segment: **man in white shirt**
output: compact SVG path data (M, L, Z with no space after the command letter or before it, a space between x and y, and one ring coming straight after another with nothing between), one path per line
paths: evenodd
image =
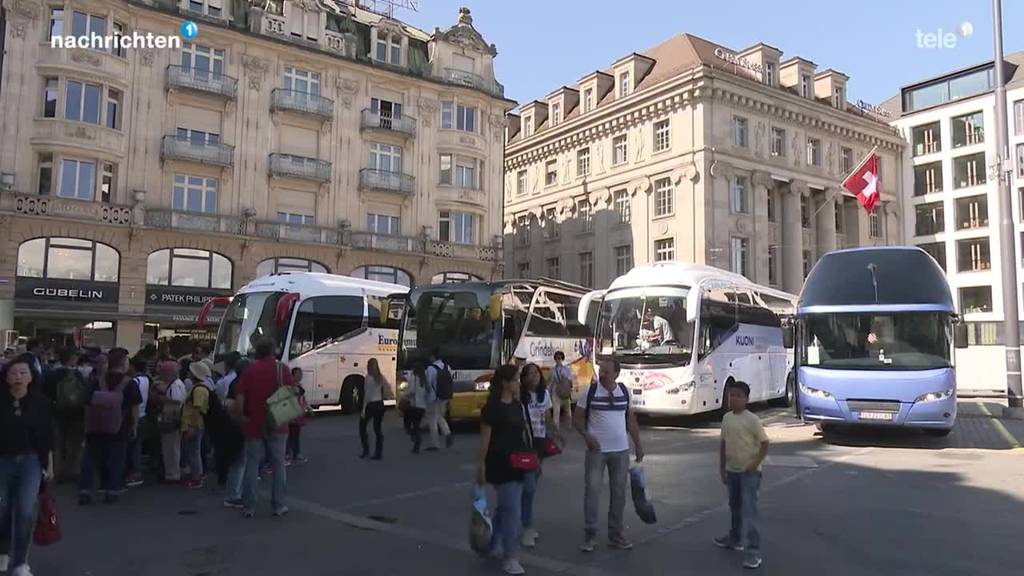
M227 400L231 386L237 378L237 374L236 370L237 364L240 359L240 354L237 352L232 352L225 357L224 362L224 376L217 380L214 391L222 402Z
M626 486L629 464L629 441L633 441L637 463L642 462L644 455L636 415L630 408L630 396L625 386L617 382L620 371L619 362L613 359L607 359L600 362L598 382L592 384L585 393L580 395L573 418L574 427L583 437L586 443L584 511L585 515L585 539L580 549L585 552L593 552L596 546L599 503L604 471L608 470L610 493L609 520L609 546L628 551L633 546L623 533L623 517L626 499Z
M143 424L147 413L147 406L150 388L150 379L146 371L146 360L137 355L131 362L131 376L138 388L141 398L141 402L137 408L139 427L133 437L129 440L127 457L128 461L126 486L131 487L136 487L143 484L141 463L142 451L142 434L146 429Z
M444 436L446 447L450 448L453 444L454 439L445 415L447 411L448 399L438 398L438 373L443 370L450 370L446 364L440 357L439 351L435 348L430 352L429 363L425 371L428 392L427 425L431 440L431 444L426 451L439 451L440 442L439 435Z

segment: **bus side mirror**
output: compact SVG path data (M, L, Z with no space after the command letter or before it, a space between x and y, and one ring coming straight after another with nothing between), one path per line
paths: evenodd
M954 347L957 349L964 349L968 348L968 328L966 324L958 323L953 326L954 338Z
M790 349L794 347L794 326L791 324L782 326L783 345L785 349Z

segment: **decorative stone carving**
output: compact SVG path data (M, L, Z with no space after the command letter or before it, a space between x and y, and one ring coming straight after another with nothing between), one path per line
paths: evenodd
M711 167L712 176L724 178L728 180L735 176L735 168L730 164L726 162L716 160Z
M249 56L243 56L242 61L249 88L255 90L260 90L262 81L269 69L270 65L268 61L257 57Z
M755 128L754 135L754 152L756 156L760 157L764 156L764 149L767 127L765 122L759 120Z
M767 172L758 170L753 172L751 176L751 182L756 187L771 188L773 183L770 174Z
M359 81L354 79L343 77L338 77L336 84L337 88L343 93L352 95L358 92L360 85Z
M806 197L810 197L810 190L806 182L799 180L794 180L790 182L789 189L791 193L800 195Z
M419 118L424 127L429 128L432 126L432 120L437 110L438 105L436 100L420 97L417 101L417 105L419 109Z
M94 67L99 67L102 65L102 61L99 55L94 51L81 49L71 50L70 58L73 62L89 64Z
M353 101L352 95L346 94L341 97L341 101L345 109L351 109Z
M155 50L151 49L139 49L140 58L140 62L143 66L148 67L152 67L155 57Z
M627 189L632 197L638 194L648 192L652 187L651 180L646 177L642 177L633 180L628 184Z
M12 33L14 37L21 38L25 38L28 27L38 19L41 11L41 4L32 0L8 0L5 4L10 13Z
M478 31L473 27L470 9L462 6L459 10L459 17L456 25L443 32L439 29L435 29L434 37L444 41L461 47L466 50L470 50L495 56L498 52L493 44L488 45Z
M829 142L827 146L825 159L826 161L826 168L829 173L834 173L835 169L835 142Z
M793 159L794 166L800 166L800 149L799 138L795 130L791 140L792 159Z

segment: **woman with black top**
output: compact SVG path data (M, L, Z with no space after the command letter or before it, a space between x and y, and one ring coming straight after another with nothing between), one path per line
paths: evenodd
M0 378L4 384L0 388L0 520L0 542L10 543L9 555L0 556L0 572L10 566L12 576L31 576L26 557L34 526L35 505L42 481L53 477L52 442L53 426L49 402L33 384L33 371L30 363L24 359L17 359L3 367Z
M494 513L490 557L503 559L503 568L506 574L524 574L525 571L518 561L521 508L524 472L511 464L513 454L531 451L527 414L518 397L519 391L518 370L515 366L505 365L497 370L491 382L487 401L481 412L481 445L477 470L477 483L482 486L485 482L494 486L497 496L497 506Z

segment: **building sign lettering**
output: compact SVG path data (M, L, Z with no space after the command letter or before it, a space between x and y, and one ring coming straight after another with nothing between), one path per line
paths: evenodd
M114 304L118 302L119 291L117 283L85 281L62 279L54 279L23 277L17 277L15 285L15 296L17 300L52 303L53 307L68 303L81 304Z
M741 58L735 54L727 51L719 47L715 49L714 54L719 59L750 72L759 77L763 74L764 69L761 64Z

